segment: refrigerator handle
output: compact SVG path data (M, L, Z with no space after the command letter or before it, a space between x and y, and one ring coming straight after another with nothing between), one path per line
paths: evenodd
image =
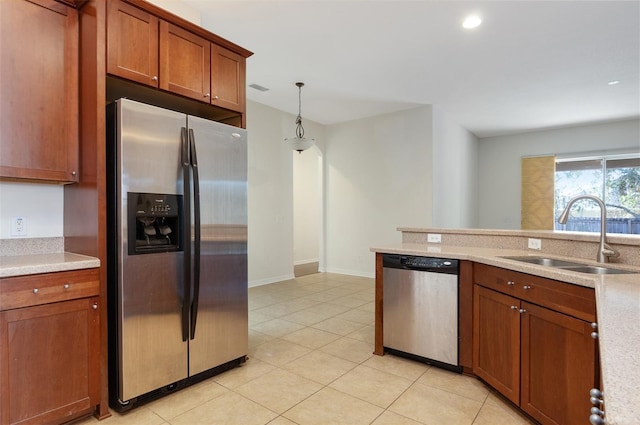
M191 286L191 202L189 146L186 127L181 127L181 156L184 202L184 246L183 267L184 271L183 282L183 296L181 320L182 328L182 340L187 342L190 332L190 321L189 317L190 313Z
M194 263L193 278L194 284L193 301L191 311L191 334L190 338L194 340L195 334L198 308L200 285L200 267L201 245L201 217L200 200L199 177L194 133L193 129L189 129L189 143L191 156L190 158L193 176L194 231L195 235L194 254Z

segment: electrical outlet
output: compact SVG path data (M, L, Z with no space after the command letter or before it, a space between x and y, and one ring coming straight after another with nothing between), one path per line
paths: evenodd
M13 217L11 220L11 227L10 232L11 236L27 236L27 221L25 217Z
M541 250L541 239L532 238L528 238L528 248L530 249Z
M430 243L441 243L441 234L430 234L430 232L427 236L427 242Z

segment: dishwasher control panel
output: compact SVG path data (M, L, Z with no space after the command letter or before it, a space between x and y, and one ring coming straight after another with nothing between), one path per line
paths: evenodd
M458 260L438 258L392 254L383 254L383 267L430 271L437 271L447 273L457 274L458 268Z

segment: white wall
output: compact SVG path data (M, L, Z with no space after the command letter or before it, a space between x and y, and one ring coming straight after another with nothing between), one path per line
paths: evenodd
M433 118L433 155L432 159L433 173L433 226L445 228L470 228L477 227L477 185L478 165L477 161L478 147L478 139L470 132L455 122L443 111L434 105Z
M201 16L200 12L195 9L182 1L178 0L147 0L147 1L176 15L197 25L201 25Z
M248 224L249 286L253 286L293 278L293 213L292 162L291 151L283 142L286 125L292 123L285 121L286 115L280 111L251 101L247 101L248 157Z
M325 167L326 271L365 276L375 276L375 255L369 251L371 246L399 242L401 238L397 226L427 226L431 224L432 200L432 175L431 164L432 142L432 111L430 105L418 108L330 126L326 129Z
M26 238L63 237L63 215L64 207L63 186L54 184L0 182L0 239L16 238L10 234L10 225L13 217L24 217L27 221L27 231Z
M309 149L300 153L292 151L293 163L293 176L294 242L293 246L294 252L294 265L316 262L320 261L320 236L323 228L322 211L323 202L322 153L318 146L314 145ZM304 132L317 140L320 135L307 128ZM306 123L302 123L308 127Z
M625 152L640 152L640 119L622 121L531 132L520 134L481 139L478 144L478 158L479 176L478 195L479 199L478 210L478 227L483 228L519 229L521 217L520 176L521 158L525 156L548 155L554 154L560 156L587 154L599 154Z

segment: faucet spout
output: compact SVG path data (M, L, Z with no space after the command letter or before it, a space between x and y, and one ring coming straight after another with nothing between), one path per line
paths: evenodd
M559 224L566 224L569 216L570 209L576 201L583 199L588 199L597 203L600 208L601 214L600 242L597 257L597 261L603 263L609 262L609 257L616 257L620 254L610 247L606 242L606 207L603 201L598 197L591 195L580 195L571 199L558 219Z

